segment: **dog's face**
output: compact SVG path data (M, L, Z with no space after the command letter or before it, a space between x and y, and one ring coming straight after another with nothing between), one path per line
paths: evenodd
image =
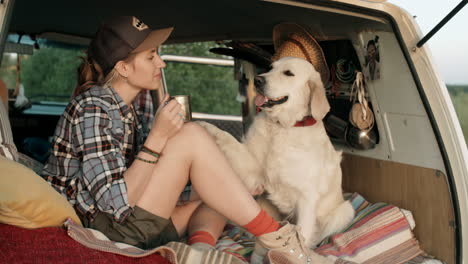
M294 125L296 121L302 120L304 116L311 115L317 120L321 120L329 110L329 105L325 95L325 91L319 74L310 63L303 59L290 57L285 57L273 63L270 71L255 78L255 85L257 93L255 100L255 104L262 109L271 120L277 121L282 125L286 127L290 127Z

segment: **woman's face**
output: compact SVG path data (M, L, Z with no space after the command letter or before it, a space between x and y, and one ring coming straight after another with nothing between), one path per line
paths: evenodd
M128 73L127 82L131 85L141 89L154 90L159 89L162 85L162 74L161 69L165 67L166 65L157 52L156 49L150 49L134 54L135 57L130 64L129 75Z

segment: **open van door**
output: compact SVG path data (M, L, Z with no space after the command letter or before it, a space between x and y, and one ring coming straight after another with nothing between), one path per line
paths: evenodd
M14 2L16 0L1 0L0 3L0 56L0 61L2 60L4 48L4 44L8 34L9 30L10 16L11 18Z

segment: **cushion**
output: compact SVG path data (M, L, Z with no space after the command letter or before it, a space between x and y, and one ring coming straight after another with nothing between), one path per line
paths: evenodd
M3 103L3 99L2 101L0 97L0 155L7 158L11 160L17 161L18 159L17 149L13 141L13 138L7 110Z
M54 189L42 178L36 174L30 169L18 163L0 156L0 170L2 173L0 177L0 223L4 223L18 226L26 228L34 228L56 226L61 226L66 219L70 217L76 222L81 223L74 210L67 200Z

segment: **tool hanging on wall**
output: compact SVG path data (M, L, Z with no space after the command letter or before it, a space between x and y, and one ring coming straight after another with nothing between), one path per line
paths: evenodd
M330 91L333 96L338 96L340 92L340 88L342 84L346 84L351 83L355 80L356 74L356 68L351 60L343 59L339 59L336 63L332 65L331 70L331 86Z

